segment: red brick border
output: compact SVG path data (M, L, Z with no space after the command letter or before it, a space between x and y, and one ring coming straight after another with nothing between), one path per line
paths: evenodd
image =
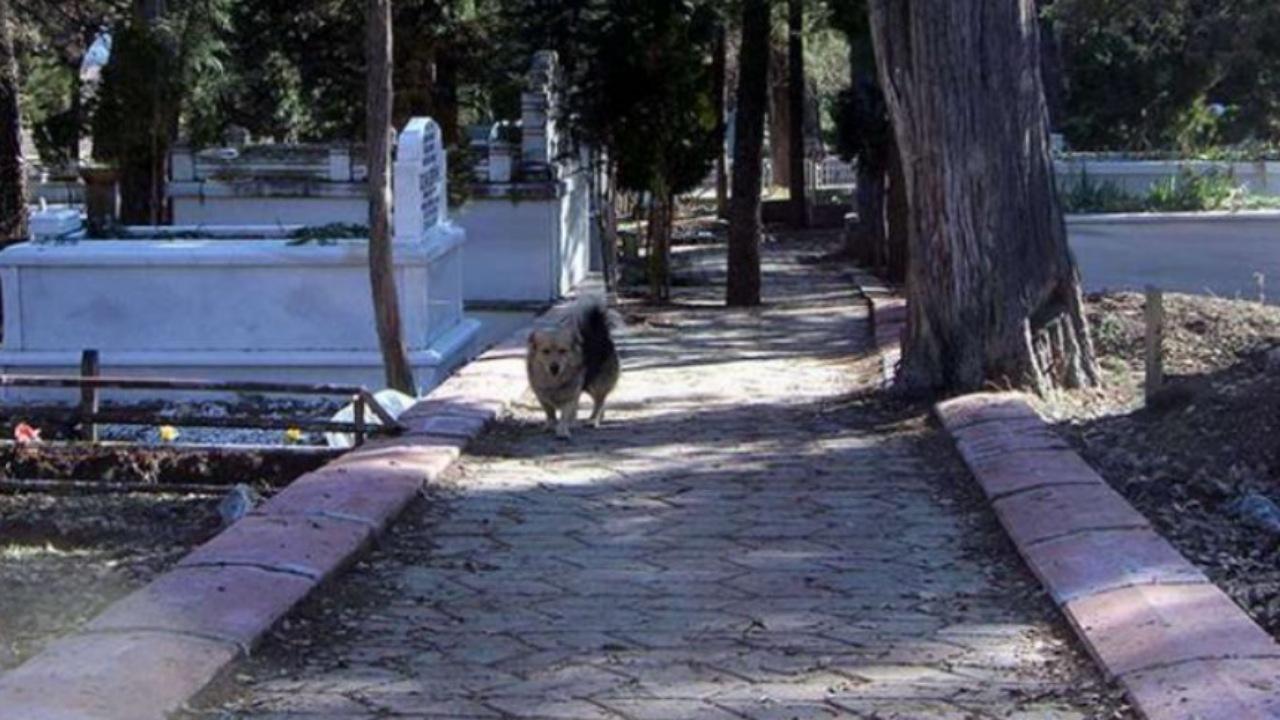
M401 417L410 431L399 438L375 440L298 479L250 515L195 550L149 584L107 608L80 632L62 639L0 677L0 720L163 720L219 678L297 604L322 583L342 570L400 515L425 484L437 479L458 459L463 447L523 393L527 386L524 365L526 327L465 366Z
M1280 646L1202 573L1155 532L1139 514L1049 428L1023 396L1013 393L969 395L937 404L935 411L1026 562L1049 592L1097 663L1124 687L1137 710L1148 720L1247 720L1280 717Z
M1026 562L1050 594L1098 665L1123 686L1137 711L1148 720L1256 720L1280 718L1280 646L1200 571L1180 554L1047 425L1025 396L1015 393L973 394L935 405L935 412ZM900 342L906 321L906 301L880 280L860 271L853 273L869 303L876 352L881 356L884 383L892 383L901 354Z

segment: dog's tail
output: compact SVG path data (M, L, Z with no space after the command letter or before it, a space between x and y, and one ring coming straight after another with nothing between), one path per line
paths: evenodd
M616 355L616 348L612 335L612 328L615 322L613 315L607 308L605 300L599 296L586 296L578 302L577 315L578 329L581 340L585 372L584 385L589 387L611 358Z

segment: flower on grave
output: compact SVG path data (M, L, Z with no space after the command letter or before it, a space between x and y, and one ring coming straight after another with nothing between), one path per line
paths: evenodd
M34 444L41 443L40 430L32 426L25 422L20 422L14 428L13 432L15 441L19 444Z
M294 427L289 427L284 434L284 438L287 444L301 444L306 436L301 429Z
M176 428L170 425L159 426L158 430L161 441L166 442L173 442L180 434Z

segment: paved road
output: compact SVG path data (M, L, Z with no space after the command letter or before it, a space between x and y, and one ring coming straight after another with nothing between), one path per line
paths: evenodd
M1280 222L1274 213L1221 214L1213 220L1198 219L1193 216L1157 223L1141 216L1122 220L1099 218L1075 218L1068 221L1070 243L1079 263L1085 290L1091 292L1114 290L1141 290L1150 283L1168 291L1256 301L1261 295L1272 305L1280 301Z
M689 295L681 306L639 313L625 343L626 371L606 426L560 443L543 431L533 402L480 438L449 484L420 503L377 552L278 633L204 717L303 720L382 717L661 720L832 718L1124 718L1015 556L944 442L916 414L853 396L875 364L854 358L866 343L866 315L845 282L830 271L797 262L795 251L769 252L770 306L761 312L727 312L709 307L713 299Z

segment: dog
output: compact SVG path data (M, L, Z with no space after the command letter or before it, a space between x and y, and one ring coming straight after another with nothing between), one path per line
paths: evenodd
M614 319L600 296L587 296L574 304L567 315L554 327L535 329L529 335L527 361L528 381L547 417L548 429L554 429L557 438L570 439L572 425L576 422L580 397L584 391L592 397L593 409L589 420L595 428L603 421L606 399L619 380L621 365L612 333Z

